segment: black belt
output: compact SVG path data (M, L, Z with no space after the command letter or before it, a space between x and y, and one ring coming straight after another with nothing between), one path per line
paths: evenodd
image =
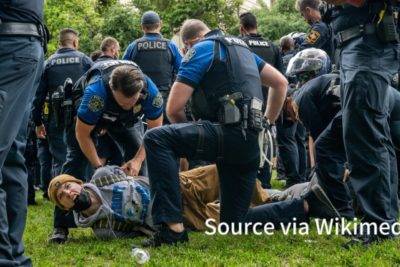
M338 33L336 36L337 45L340 47L341 46L348 41L355 38L365 35L371 35L376 33L376 26L373 24L367 24L365 25L358 25L345 30Z
M30 23L10 22L0 22L0 35L9 35L28 36L32 36L40 38L44 37L40 34L40 33L38 25Z

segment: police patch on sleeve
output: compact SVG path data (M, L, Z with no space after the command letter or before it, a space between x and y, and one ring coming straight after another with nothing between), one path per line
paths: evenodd
M187 62L191 60L196 53L196 52L194 48L190 48L185 55L182 61L185 62Z
M96 95L94 95L90 98L88 106L89 110L93 112L97 112L101 111L104 107L104 100L100 97Z
M153 107L157 108L161 108L163 105L163 100L162 96L160 92L159 91L153 100L152 104L153 106Z
M311 30L309 34L307 36L306 41L311 44L315 44L318 40L320 38L320 34L319 32L315 30Z

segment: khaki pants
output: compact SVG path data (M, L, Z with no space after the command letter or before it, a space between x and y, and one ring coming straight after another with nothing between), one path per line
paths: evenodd
M183 205L183 214L185 221L185 225L196 230L206 230L205 221L210 218L214 219L218 224L219 220L219 213L220 209L219 204L219 179L216 165L207 165L209 166L200 167L189 171L181 172L180 175L180 181ZM270 199L266 191L261 187L261 183L257 179L254 191L251 206L257 206L269 202Z

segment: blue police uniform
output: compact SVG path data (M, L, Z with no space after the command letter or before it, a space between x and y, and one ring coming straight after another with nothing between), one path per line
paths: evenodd
M325 22L319 21L312 24L311 28L303 42L300 45L299 49L301 50L312 47L321 49L324 50L331 58L333 55L333 42L332 31L330 27Z
M294 95L294 99L298 106L299 113L299 117L302 122L309 131L314 141L316 154L315 156L316 166L315 170L320 184L326 192L332 203L342 216L349 218L353 218L354 214L349 188L343 181L343 177L345 170L346 157L344 148L342 130L342 116L340 112L340 83L339 74L326 74L311 80L303 85Z
M390 89L389 84L391 78L399 70L398 49L398 44L380 41L374 19L384 7L383 1L369 1L362 7L358 8L350 6L344 6L337 9L333 16L332 27L339 41L340 49L340 58L343 122L344 143L347 157L349 163L351 182L363 212L365 221L380 223L385 222L391 224L397 221L398 216L397 195L396 189L390 187L394 182L394 170L393 161L395 153L391 140L388 113ZM360 32L361 27L365 30Z
M129 45L123 56L123 60L130 60L138 64L142 71L154 82L161 93L162 93L164 101L164 109L167 102L169 91L177 73L181 63L182 57L177 46L169 40L163 38L161 34L157 33L145 33L143 37L136 40ZM167 117L164 113L164 121L167 122Z
M168 125L149 130L145 135L144 140L149 169L149 176L151 183L151 193L154 200L152 216L155 224L161 224L169 222L182 222L182 207L179 183L177 158L184 157L191 159L201 159L217 163L220 180L221 192L221 212L220 217L222 222L237 222L243 220L248 210L259 164L258 132L250 129L245 130L245 137L241 126L235 125L225 125L217 119L217 111L220 107L218 103L219 96L227 95L232 88L241 90L246 97L256 97L263 101L259 71L264 67L265 62L251 52L243 41L234 37L224 37L220 31L212 31L205 36L206 39L198 43L185 55L178 73L177 80L194 88L193 101L193 114L204 120L194 123L183 123ZM196 102L204 101L202 94L206 95L206 104L197 106Z
M27 176L23 154L25 148L27 124L30 112L27 107L29 107L38 85L43 66L43 49L40 44L42 40L38 29L43 20L43 0L23 0L19 1L0 1L0 59L0 104L1 108L0 113L0 160L0 217L4 219L0 221L0 266L30 265L30 259L24 256L24 249L22 241L22 237L25 226L27 207ZM23 22L23 29L18 35L12 22Z
M393 96L391 99L391 105L393 105L392 111L390 117L390 126L392 139L395 147L396 152L397 164L397 170L400 170L400 92L397 90L393 92ZM400 172L398 172L399 179L398 180L400 179ZM399 189L398 194L400 194L400 190ZM400 183L399 181L399 186L397 187L400 187Z
M57 90L57 87L62 86L67 78L71 79L73 83L79 79L86 71L90 69L92 63L91 59L81 52L71 48L60 48L57 52L48 58L45 64L45 69L33 103L33 110L32 112L34 121L37 127L45 123L49 151L52 158L52 177L59 175L66 158L66 146L64 142L64 126L62 121L60 118L56 118L58 115L57 108L53 102L52 97L53 93ZM43 111L46 98L49 98L49 112L47 120L44 122L42 118ZM47 191L47 187L43 189Z

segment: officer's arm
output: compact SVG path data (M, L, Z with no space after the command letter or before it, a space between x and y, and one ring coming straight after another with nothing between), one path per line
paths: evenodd
M288 83L285 77L277 70L269 64L265 64L263 68L260 73L260 77L263 85L270 87L268 94L268 98L266 106L267 107L265 115L270 122L273 123L275 122L279 115L286 97L286 94Z
M75 133L77 140L82 151L87 158L94 167L97 167L102 165L102 163L97 153L96 148L90 135L95 126L96 125L89 125L85 123L78 118L77 117Z
M192 94L194 90L192 87L184 83L179 82L175 82L172 87L170 93L166 107L166 111L168 118L171 123L178 123L187 121L185 110L185 106Z

